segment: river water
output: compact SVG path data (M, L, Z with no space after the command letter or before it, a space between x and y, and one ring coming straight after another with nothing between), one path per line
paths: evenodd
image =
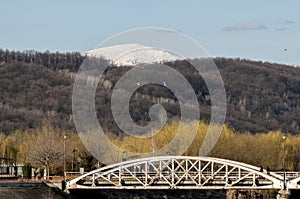
M77 199L95 198L104 199L164 199L222 199L226 199L226 190L189 190L191 191L183 190L163 190L159 191L159 190L154 191L140 190L96 190L92 191L93 190L76 190L71 192L72 198ZM240 198L259 199L276 199L277 194L277 190L259 190L255 191L245 190L240 190L234 193L233 198L240 199ZM300 199L300 190L298 191L291 191L290 199Z
M68 198L63 195L59 194L61 193L56 192L50 188L46 187L0 187L0 199L61 199Z
M78 190L72 191L70 195L63 193L59 190L42 185L41 186L25 187L0 187L0 199L91 199L141 199L184 199L222 199L226 198L226 190L204 191L206 190L193 190L189 191L181 190L165 190L157 191L135 190L94 190ZM272 199L276 199L276 191L258 191L255 193L245 190L244 191L240 191L236 194L237 198L249 198ZM292 191L291 194L290 199L300 199L300 191Z
M79 199L91 198L112 199L146 199L150 198L153 199L178 199L182 198L191 199L203 198L212 199L222 199L226 198L226 192L224 191L194 191L172 190L163 190L159 191L157 190L153 191L153 190L149 191L145 190L104 190L98 191L100 190L94 191L91 190L87 191L81 190L77 190L72 192L71 193L71 194L74 198Z

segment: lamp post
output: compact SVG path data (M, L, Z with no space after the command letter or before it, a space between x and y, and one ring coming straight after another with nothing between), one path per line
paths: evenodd
M122 161L127 161L128 155L128 153L126 149L124 152L123 150L123 156Z
M66 173L65 175L66 169L66 143L67 135L64 135L63 139L64 137L64 148L63 163L63 171L64 181L66 181Z
M286 179L285 164L285 144L286 136L284 133L282 139L283 137L283 167L284 177L283 175L284 179L284 189L286 189Z
M155 146L154 139L153 128L151 131L152 135L151 140L152 138L152 156L155 157Z

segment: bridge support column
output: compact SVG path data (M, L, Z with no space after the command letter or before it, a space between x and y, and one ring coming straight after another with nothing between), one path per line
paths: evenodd
M288 199L290 195L290 191L286 189L284 189L280 190L277 194L277 197L275 198L280 199Z
M226 193L226 199L235 199L237 194L237 191L235 190L227 190Z
M226 195L226 199L237 199L250 198L252 199L261 198L263 197L263 193L259 190L227 190Z
M257 198L256 195L259 194L257 191L253 190L227 190L226 195L226 199L233 199L250 198Z

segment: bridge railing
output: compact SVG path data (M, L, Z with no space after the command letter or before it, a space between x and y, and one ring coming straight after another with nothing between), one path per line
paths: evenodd
M65 172L66 180L68 181L75 178L87 173L89 172Z
M286 179L289 180L290 180L300 177L300 172L293 172L289 171L285 172L282 171L278 172L273 172L275 173L281 176L282 176L283 179L284 173L286 175Z

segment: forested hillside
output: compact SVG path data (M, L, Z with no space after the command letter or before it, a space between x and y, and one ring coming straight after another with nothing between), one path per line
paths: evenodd
M31 51L23 52L6 51L0 50L0 131L9 134L17 129L24 130L39 127L43 121L49 122L55 126L67 130L75 130L73 123L71 101L74 76L85 58L78 53L65 53L35 52ZM228 106L226 122L228 126L240 132L249 132L256 133L280 130L294 134L300 133L300 68L277 64L236 59L215 58L214 60L222 75L226 90ZM134 121L141 125L146 124L150 119L148 113L149 107L156 103L161 103L166 109L171 122L180 116L180 108L176 98L167 88L156 85L148 85L138 89L132 97L130 110ZM118 80L130 67L118 67L110 66L100 81L96 96L97 115L102 127L111 132L122 135L121 131L115 125L110 108L110 98L114 85ZM200 106L201 119L210 120L210 100L208 91L202 79L186 61L177 61L166 64L177 70L187 78L193 87L198 98Z

